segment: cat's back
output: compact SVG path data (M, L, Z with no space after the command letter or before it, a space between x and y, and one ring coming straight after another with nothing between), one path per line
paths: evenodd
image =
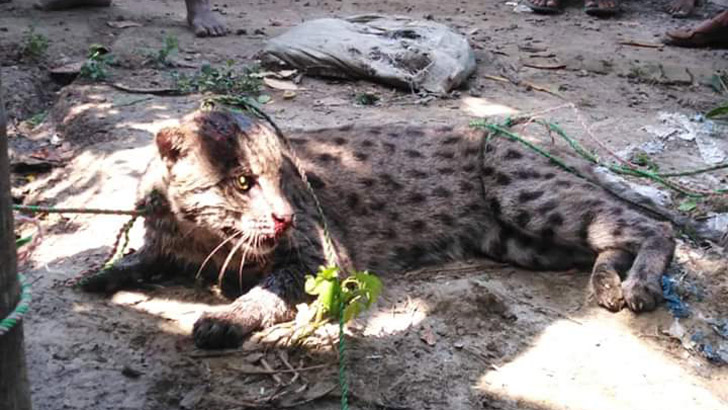
M355 246L354 258L365 263L386 254L396 258L398 249L419 249L417 244L446 240L451 236L475 229L482 223L485 210L479 174L483 156L484 136L481 132L464 127L436 126L420 126L405 124L388 124L379 126L353 126L290 132L289 137L296 154L307 171L310 181L326 211L327 217L340 226L345 227L346 239Z

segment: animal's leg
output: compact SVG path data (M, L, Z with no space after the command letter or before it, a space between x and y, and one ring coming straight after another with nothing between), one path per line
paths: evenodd
M612 218L607 215L596 215L587 228L587 240L591 247L599 252L612 249L625 251L635 255L634 262L629 270L626 278L622 283L622 291L625 302L630 309L636 312L653 310L662 299L661 279L671 260L674 252L675 244L671 226L665 223L656 222L640 215L633 211L625 210L625 218L631 222L625 225L624 220Z
M304 299L304 276L302 272L283 270L274 273L264 279L262 283L234 301L226 310L219 312L212 312L203 314L194 325L193 332L194 341L199 348L212 349L233 348L239 346L245 337L254 331L284 321L292 319L295 315L293 307Z
M136 252L125 256L104 271L97 275L83 279L79 284L80 288L89 292L102 292L109 293L125 287L132 287L149 278L159 273L164 273L169 269L169 264L165 261L149 257L147 252L143 248Z
M610 249L600 252L593 267L592 274L590 280L591 287L598 304L612 311L618 311L622 309L625 303L622 289L622 285L620 276L628 270L632 263L634 258L630 253L619 249Z

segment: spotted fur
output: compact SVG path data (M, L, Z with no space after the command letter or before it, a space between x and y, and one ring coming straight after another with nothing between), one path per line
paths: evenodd
M592 287L599 304L615 312L626 306L636 312L654 309L661 299L660 278L671 259L675 243L670 226L647 217L590 182L554 167L548 160L513 142L498 137L487 141L483 132L465 128L392 125L377 127L351 127L290 133L291 140L323 207L343 263L386 276L425 265L472 257L483 256L531 269L564 269L576 266L593 266ZM216 275L221 271L241 294L225 311L203 315L194 326L195 343L204 349L235 346L251 331L291 318L293 305L304 300L303 277L325 263L322 247L322 224L311 197L293 168L290 157L270 128L239 113L214 111L195 113L185 118L181 126L163 130L156 136L163 170L141 199L156 211L146 219L146 242L144 247L118 264L111 278L88 285L93 290L111 290L149 273L172 269ZM282 236L272 234L277 215L295 215L295 222ZM244 192L232 182L242 174L251 179L253 187ZM234 235L267 238L264 242L224 241ZM212 254L204 269L199 266Z

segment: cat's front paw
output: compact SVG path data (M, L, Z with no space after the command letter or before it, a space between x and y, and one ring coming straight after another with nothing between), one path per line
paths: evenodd
M276 294L263 288L257 287L235 301L224 311L204 314L198 319L193 328L193 338L197 347L205 349L213 349L234 348L240 346L245 338L253 332L262 328L268 327L280 322L293 319L296 313Z
M662 290L658 283L653 283L638 279L629 278L622 283L622 290L626 304L633 311L637 313L641 312L654 310L658 304L662 301Z
M199 348L206 349L218 349L235 348L241 345L245 337L257 328L260 323L253 320L245 320L246 318L236 317L235 312L220 312L218 313L205 313L195 323L193 329L193 336L195 345Z
M616 271L612 270L601 270L592 274L591 281L591 285L596 300L599 305L613 312L618 312L624 307L625 303L620 277Z

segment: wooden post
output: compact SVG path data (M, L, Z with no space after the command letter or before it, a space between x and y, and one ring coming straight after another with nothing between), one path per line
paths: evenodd
M20 297L20 289L16 269L16 252L13 225L13 216L11 208L9 163L4 104L0 96L0 320L6 317L16 306ZM30 410L31 406L23 340L22 322L0 337L0 407L4 410Z

